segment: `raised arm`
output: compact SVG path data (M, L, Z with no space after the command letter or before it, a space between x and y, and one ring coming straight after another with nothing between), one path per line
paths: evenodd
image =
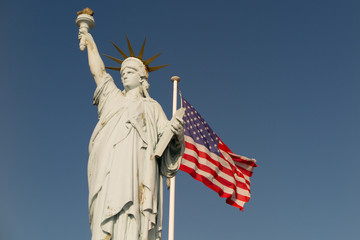
M90 70L94 78L97 85L99 85L101 80L105 75L106 73L105 66L101 58L94 40L91 34L89 33L81 33L80 31L79 35L79 39L83 37L85 38L86 48L87 46L88 58Z

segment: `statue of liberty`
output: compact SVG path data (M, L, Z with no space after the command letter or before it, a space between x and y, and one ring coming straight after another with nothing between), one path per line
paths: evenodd
M125 60L122 60L105 55L120 64L122 67L105 67L93 38L89 32L80 29L79 36L87 48L90 70L97 85L92 102L98 107L98 122L93 132L89 145L88 177L89 193L89 215L92 240L161 240L162 224L162 177L173 177L179 169L184 148L184 133L182 119L178 117L168 121L160 105L150 97L148 92L149 86L148 80L150 72L166 66L152 67L148 66L159 54L147 60L143 60L145 41L137 57L135 54L127 37L127 41L130 54L129 57L114 44L115 47ZM113 79L106 69L112 69L120 72L124 90L120 90L115 84ZM166 129L170 129L173 134L171 140L161 147L159 141ZM155 156L155 150L160 147L165 149L160 156Z

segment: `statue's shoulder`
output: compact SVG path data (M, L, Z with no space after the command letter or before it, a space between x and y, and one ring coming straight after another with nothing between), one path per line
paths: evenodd
M146 104L151 104L160 105L157 101L152 98L143 98L143 102L148 103Z
M155 100L151 98L143 98L143 101L148 107L158 109L162 109L161 105Z

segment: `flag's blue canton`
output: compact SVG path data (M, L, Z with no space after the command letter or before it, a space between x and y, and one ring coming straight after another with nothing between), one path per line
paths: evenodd
M220 152L218 148L219 142L219 138L212 130L206 122L192 106L183 98L182 101L185 109L185 113L183 118L184 122L184 134L192 138L193 138L196 143L203 145L210 151L220 156Z

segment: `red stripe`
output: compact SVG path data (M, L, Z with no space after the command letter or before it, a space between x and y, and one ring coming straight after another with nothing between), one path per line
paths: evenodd
M246 169L241 166L238 165L237 162L233 161L233 163L230 163L229 160L227 160L222 154L223 159L224 159L228 162L229 162L230 165L234 166L235 169L242 172L240 173L243 174L249 177L253 176L252 175L252 171L250 171ZM230 154L232 153L225 150L227 149L223 149L221 145L219 145L219 149L227 153L231 158L233 160L232 156Z
M244 175L249 176L247 177L251 177L252 173L253 172L249 171L238 165L237 164L236 162L232 162L234 163L230 165L234 166L233 168L237 170L235 171L239 171L241 176ZM228 162L230 161L226 159L223 154L222 152L221 157L224 159Z
M185 152L183 156L183 162L187 161L196 165L192 168L182 164L179 169L191 175L195 179L203 183L214 191L218 193L219 197L226 198L226 203L242 210L245 203L249 201L250 197L242 195L237 192L238 188L242 189L250 193L250 181L245 178L244 176L251 177L253 168L258 167L255 163L256 160L252 161L235 154L220 140L218 148L229 155L231 159L226 159L222 154L214 159L210 156L210 151L199 151L195 144L185 141ZM199 158L205 159L216 166L215 170L204 164L198 162ZM227 180L218 174L222 173L234 179L234 183ZM198 156L196 157L192 156L187 153L187 149L194 151ZM198 171L198 169L211 175L209 179ZM230 189L231 193L227 193L221 188L225 186ZM221 164L219 160L225 161L228 165L227 167L225 163ZM243 179L246 183L236 180L239 178ZM218 183L217 184L213 183L212 179L216 179ZM244 165L249 165L248 169L244 168ZM243 166L239 165L243 163ZM234 201L234 197L237 199Z
M181 170L186 172L190 174L193 178L203 183L207 186L213 190L218 193L219 196L223 198L227 198L226 202L229 204L238 208L243 211L243 207L239 205L232 200L231 199L232 195L224 192L221 188L214 184L209 180L203 176L199 174L193 169L183 165L181 165L180 168ZM237 199L245 203L246 202L248 202L250 198L242 196L237 195Z
M240 171L245 175L249 177L251 177L253 174L253 172L243 168L241 165L240 167L236 161L235 164L238 170Z
M239 208L240 211L243 211L243 207L239 205L231 199L226 199L226 203L228 204L236 207Z
M214 164L220 171L226 174L232 178L236 178L234 176L234 171L232 171L224 166L217 160L212 158L206 153L198 150L195 146L191 144L186 142L186 144L187 148L192 150L197 153L198 157L205 159L210 162ZM239 177L244 179L249 186L250 186L250 182L249 182L245 179L242 177L242 173L238 172L237 173L237 174ZM240 183L244 185L239 187L246 190L249 190L249 187L245 185L247 184L242 183ZM199 164L196 158L191 156L193 159L194 160L190 160L197 165ZM184 153L183 158L185 158L186 153ZM210 168L209 169L214 172L215 171ZM205 166L207 165L203 165L201 166Z
M220 170L224 172L230 176L233 176L234 171L240 178L241 176L242 178L243 174L234 164L232 164L223 157L221 158L225 161L230 165L231 169L227 168L223 165L217 160L212 159L207 153L203 152L200 153L196 146L191 143L185 141L185 148L188 149L195 151L198 155L198 156L208 160L216 166L220 168Z
M219 149L222 151L227 153L232 160L232 162L231 162L223 156L223 154L222 153L222 158L226 160L232 167L233 165L233 171L235 171L234 169L242 173L240 175L244 174L245 175L249 177L250 177L252 176L252 172L248 170L243 168L243 167L236 164L237 163L233 161L233 159L230 154L231 154L231 152L226 146L227 145L221 144L223 145L219 145ZM223 148L224 145L226 148ZM230 151L227 151L228 150Z
M228 153L235 162L238 162L246 164L253 167L257 167L259 166L255 163L256 159L255 161L247 160L236 154L231 151L229 147L227 147L227 145L223 143L221 139L217 136L220 139L219 144L219 148L220 148L224 151Z
M199 169L210 174L219 182L223 185L236 191L236 187L243 189L246 191L250 192L250 190L246 184L236 180L237 179L233 176L229 176L232 178L233 178L236 184L236 186L235 187L234 183L230 182L219 175L219 172L223 172L221 170L217 171L216 171L209 167L205 165L198 162L198 159L190 155L184 153L183 158L184 159L195 164L197 167Z
M242 157L235 154L231 152L228 152L229 154L235 162L237 162L248 165L252 167L257 167L257 164L253 161L249 160L251 161L242 158Z

